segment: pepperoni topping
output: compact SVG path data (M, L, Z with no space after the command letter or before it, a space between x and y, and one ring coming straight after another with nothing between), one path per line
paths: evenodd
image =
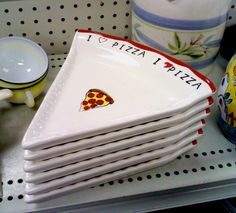
M106 101L110 103L111 102L111 98L110 97L106 97L105 100Z
M102 98L103 96L103 94L101 93L99 93L95 96L98 98Z
M96 104L92 104L91 107L91 108L95 108L97 105Z
M82 104L83 105L87 105L89 103L87 101L83 101Z
M89 110L91 108L89 106L85 106L84 109L85 110Z
M90 92L88 95L89 98L93 98L94 96L94 94Z
M94 104L95 104L96 100L95 99L91 99L87 101L89 102L87 103Z
M104 101L102 100L97 100L96 103L98 105L103 105Z

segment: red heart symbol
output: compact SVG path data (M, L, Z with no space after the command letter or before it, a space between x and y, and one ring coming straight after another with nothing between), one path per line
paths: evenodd
M169 68L173 66L174 65L168 62L165 62L164 65L165 65L164 68Z

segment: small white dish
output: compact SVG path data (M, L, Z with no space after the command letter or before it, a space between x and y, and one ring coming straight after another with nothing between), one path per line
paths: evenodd
M173 126L185 121L201 111L211 106L213 102L210 97L209 100L205 100L195 105L187 111L168 118L163 119L132 127L113 132L89 138L76 141L70 142L60 145L51 147L46 149L32 150L24 150L24 159L30 161L39 161L55 157L73 152L82 150L109 143L138 135L153 131L157 131L157 130Z
M200 124L193 127L194 131L190 133L187 131L182 132L179 137L174 137L174 136L158 140L153 141L136 146L131 147L126 149L97 157L93 158L70 165L47 171L39 173L26 173L25 181L28 183L38 184L56 179L62 177L100 166L113 162L114 162L137 155L145 153L159 149L161 156L167 155L172 152L185 145L192 141L196 140L203 134L202 129L198 129L198 131L195 130L199 127L202 128L204 124Z
M25 161L24 168L25 172L41 172L45 171L66 165L79 162L88 159L103 155L120 150L134 146L149 142L151 141L176 135L187 129L195 123L199 124L202 119L206 118L209 114L205 111L202 111L186 121L175 126L168 128L148 133L138 136L136 136L119 141L107 144L89 149L76 152L60 156L43 161Z
M155 50L137 43L120 38L94 32L81 30L76 32L69 54L64 64L43 101L24 137L22 143L24 149L34 149L51 147L55 145L90 137L160 119L172 116L185 111L197 103L206 99L211 96L215 92L215 88L212 82L208 79L183 63ZM113 99L112 104L102 107L96 107L90 110L81 110L81 105L88 102L84 99L91 89L103 90Z

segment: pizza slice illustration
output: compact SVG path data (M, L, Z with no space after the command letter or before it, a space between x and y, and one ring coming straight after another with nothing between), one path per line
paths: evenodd
M82 101L80 110L85 111L96 108L100 107L104 107L108 105L113 104L114 102L113 98L105 92L99 89L91 89L86 93L85 97L86 98Z

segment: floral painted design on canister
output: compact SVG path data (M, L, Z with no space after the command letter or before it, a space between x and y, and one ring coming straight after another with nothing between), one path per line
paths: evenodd
M197 0L199 1L191 0L144 0L134 0L132 6L132 39L145 44L162 51L184 62L206 75L211 71L210 67L214 62L220 47L221 42L224 32L229 8L230 4L230 0Z

